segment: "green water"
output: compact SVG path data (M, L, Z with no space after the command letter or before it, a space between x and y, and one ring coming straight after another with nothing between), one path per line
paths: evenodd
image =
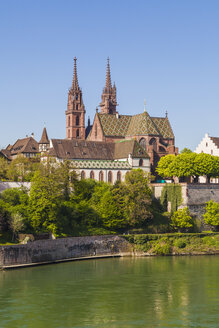
M33 327L39 328L43 327L108 328L129 328L133 327L140 328L169 327L173 328L194 327L214 328L219 327L219 256L199 256L195 257L167 257L145 258L127 258L107 259L65 263L11 271L0 272L0 328Z

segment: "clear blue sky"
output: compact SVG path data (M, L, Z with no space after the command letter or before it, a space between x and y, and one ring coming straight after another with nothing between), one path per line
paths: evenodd
M33 132L39 141L45 121L49 137L58 138L65 138L65 113L67 102L67 93L72 81L73 63L73 56L78 57L78 73L79 83L82 88L87 114L93 119L96 107L99 103L105 81L106 59L110 57L112 81L116 82L120 114L136 114L142 112L145 98L147 103L147 110L151 116L164 116L166 109L176 137L176 144L180 149L187 147L194 149L206 132L213 136L219 136L219 1L209 0L149 0L116 0L107 1L101 0L64 0L26 0L0 0L0 146L4 146Z

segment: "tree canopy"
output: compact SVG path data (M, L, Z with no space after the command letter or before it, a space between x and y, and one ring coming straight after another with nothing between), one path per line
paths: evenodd
M157 169L157 173L161 176L165 178L179 177L187 177L192 176L197 179L200 176L206 176L209 182L211 177L219 177L219 159L217 156L213 156L209 154L200 153L200 154L193 153L187 152L182 153L176 156L174 155L168 155L161 158L158 164Z

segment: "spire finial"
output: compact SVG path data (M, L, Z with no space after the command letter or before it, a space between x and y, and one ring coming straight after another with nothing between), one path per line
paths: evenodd
M72 87L73 89L77 89L79 88L77 76L77 59L78 58L74 57L74 71L73 78Z
M112 87L111 82L110 67L109 61L109 57L107 57L107 66L106 81L105 88L106 92L110 92Z
M146 112L146 100L144 98L144 112Z
M165 115L166 119L168 117L168 113L166 109Z

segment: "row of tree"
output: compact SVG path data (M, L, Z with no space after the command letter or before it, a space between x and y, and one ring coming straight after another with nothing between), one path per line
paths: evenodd
M169 155L162 157L158 163L157 172L161 177L166 178L170 178L177 177L179 178L192 176L197 183L199 176L206 176L209 183L211 177L219 177L219 157L210 155L211 154L206 154L202 153L198 154L190 152L186 152L176 156L174 155Z
M6 180L19 181L17 180L26 181L31 181L32 177L33 177L35 172L39 169L40 163L40 162L39 158L33 159L29 159L21 155L16 158L10 162L8 162L5 158L1 157L0 158L0 180Z
M124 183L117 182L113 185L89 179L78 180L77 175L71 167L71 163L67 162L55 168L50 165L41 165L32 178L31 188L30 192L24 189L9 189L4 191L0 197L0 214L1 220L5 225L17 222L23 232L34 232L36 233L49 231L58 236L88 234L117 232L134 227L144 227L153 216L152 205L152 197L151 190L148 185L148 175L139 169L130 171L126 176Z

